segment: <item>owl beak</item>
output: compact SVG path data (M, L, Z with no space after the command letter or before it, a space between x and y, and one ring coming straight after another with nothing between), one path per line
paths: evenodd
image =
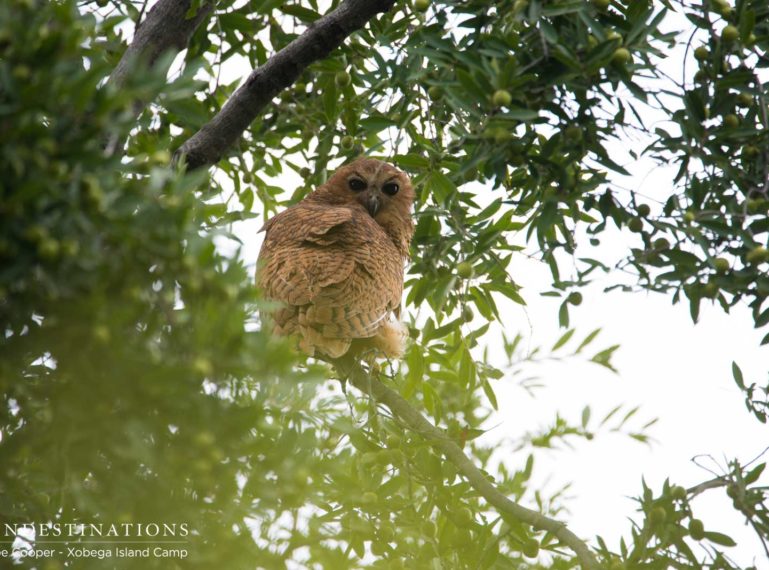
M367 210L372 217L375 217L377 213L381 207L381 198L377 192L369 192L365 199L365 203L364 204Z

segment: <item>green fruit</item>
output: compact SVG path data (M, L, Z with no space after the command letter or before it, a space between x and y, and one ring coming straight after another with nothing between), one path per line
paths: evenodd
M708 79L708 75L706 71L702 70L698 70L695 74L694 77L694 81L699 83L703 83L707 81Z
M510 105L512 101L512 95L506 90L498 90L493 93L492 101L495 107L501 107Z
M580 142L583 136L581 128L575 125L573 125L566 128L564 132L566 139L572 142Z
M672 487L670 491L671 497L675 500L682 501L687 498L687 492L685 488L677 485Z
M67 257L75 257L79 251L79 244L77 240L71 239L67 239L61 242L61 250L63 255Z
M651 212L650 206L647 204L640 204L637 208L637 212L639 216L643 217L647 217Z
M622 40L622 38L621 34L614 30L612 30L606 33L606 39L610 41L615 40Z
M463 261L458 264L456 268L457 274L460 278L464 279L468 279L472 278L474 274L474 270L472 264L466 261Z
M361 503L365 505L372 505L378 502L379 498L376 493L371 491L366 491L361 497Z
M612 64L619 65L624 65L630 62L632 57L628 49L621 47L614 51L612 55L611 60Z
M506 142L511 138L511 134L501 126L494 131L494 142L498 144L502 144Z
M171 155L169 151L165 150L156 150L151 156L151 160L157 163L164 164L168 164L171 159Z
M522 547L522 552L526 557L533 558L539 554L540 546L539 542L535 539L530 539L525 541Z
M734 25L728 25L724 27L721 33L721 38L723 42L729 43L733 42L739 38L739 31Z
M655 240L653 244L654 249L660 251L664 251L670 249L670 244L669 240L663 237L660 237Z
M467 526L471 525L474 519L472 511L467 507L463 507L457 511L456 516L456 524L459 526Z
M211 363L208 359L201 357L197 357L192 363L192 370L197 374L202 376L206 376L210 375L213 371L213 367Z
M199 432L195 434L193 440L195 444L201 447L209 447L215 444L216 439L213 433L209 431L205 430Z
M723 17L728 17L732 12L732 6L725 2L717 2L717 12Z
M695 221L696 217L695 213L691 211L688 211L684 213L684 221L690 223L694 221Z
M706 60L709 58L710 53L709 49L705 46L698 46L694 51L694 56L696 59L701 61Z
M658 506L653 508L649 514L649 520L652 525L659 525L665 522L667 518L667 512L662 506Z
M397 435L392 434L387 436L386 443L389 448L400 448L402 444L402 438Z
M628 227L632 232L636 233L640 233L643 229L643 222L639 217L635 217L630 219L628 223Z
M13 77L19 80L23 81L29 79L31 75L31 71L29 67L22 64L17 66L13 68L12 73Z
M574 306L578 306L582 303L583 299L583 295L579 292L571 292L567 298L568 303Z
M698 541L704 539L704 526L703 522L699 519L692 519L689 524L688 528L691 538Z
M101 344L105 344L109 341L111 336L110 331L105 325L96 325L92 330L92 334L94 339Z
M431 0L415 0L414 3L414 9L418 12L422 13L427 11L431 4Z
M462 313L461 316L463 321L465 322L469 322L473 320L474 316L474 314L472 308L468 305L464 305L462 309Z
M48 260L54 260L59 257L60 249L60 244L58 240L50 238L46 238L39 242L37 248L39 256L43 259Z
M760 152L756 146L748 144L742 147L741 156L744 159L752 159L758 156Z
M349 85L351 81L351 77L349 73L345 71L340 71L335 74L334 80L337 86L342 87Z
M597 9L602 11L607 9L608 8L610 4L610 0L591 0L591 2Z
M27 228L24 232L24 237L29 241L38 243L42 241L48 237L48 230L44 226L40 225L32 225Z
M720 257L714 260L714 267L718 273L726 273L730 268L730 264L728 260L724 258Z
M431 100L436 101L440 99L443 94L443 88L437 85L432 85L428 90L428 95Z
M340 144L341 148L345 150L351 150L354 144L354 140L352 136L347 135L341 138Z
M754 101L753 96L747 93L739 93L736 98L737 102L740 106L747 107L751 106Z
M514 4L513 5L513 11L514 13L518 13L524 10L525 10L528 5L528 0L515 0Z
M726 114L723 119L723 125L728 128L735 128L739 126L740 122L739 117L734 114Z
M745 258L748 263L753 264L760 264L769 261L769 250L762 246L757 246L751 250L747 253Z
M714 298L718 295L719 288L717 284L713 282L707 282L703 288L703 296L707 298Z

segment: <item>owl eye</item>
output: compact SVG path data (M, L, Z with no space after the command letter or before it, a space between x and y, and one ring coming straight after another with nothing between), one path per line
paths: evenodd
M366 183L362 180L358 178L353 178L349 180L348 184L351 190L356 191L363 191L366 187Z
M399 191L399 187L398 184L394 183L387 183L382 187L382 191L386 194L390 196L394 196Z

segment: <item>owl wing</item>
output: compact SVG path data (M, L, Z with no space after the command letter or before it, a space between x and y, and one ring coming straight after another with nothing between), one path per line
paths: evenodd
M399 306L402 288L403 270L399 254L384 232L365 211L353 207L300 204L270 219L263 229L267 232L261 253L257 282L268 298L283 302L286 306L274 314L279 326L287 332L309 327L320 333L322 337L339 339L366 338L374 335L391 311Z

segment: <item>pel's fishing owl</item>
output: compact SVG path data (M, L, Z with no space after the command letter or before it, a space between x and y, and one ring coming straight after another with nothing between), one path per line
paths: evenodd
M342 356L353 346L358 350L374 349L388 357L401 356L407 334L404 326L398 321L403 285L404 266L414 229L411 214L414 192L407 175L389 164L370 158L362 158L340 168L323 184L300 202L270 219L261 230L267 232L258 260L257 283L267 299L279 302L280 306L271 313L274 333L282 335L296 335L302 350L311 355L319 352L334 358Z

